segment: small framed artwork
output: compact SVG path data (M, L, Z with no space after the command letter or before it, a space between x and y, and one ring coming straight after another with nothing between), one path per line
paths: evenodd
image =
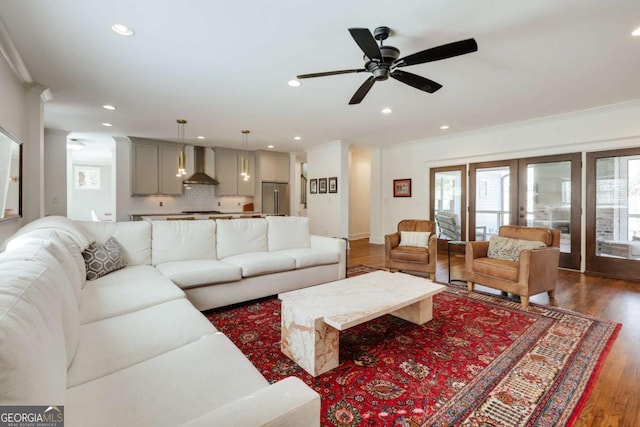
M318 181L319 193L327 193L327 178L319 178Z
M317 188L318 180L316 179L311 179L310 182L310 194L316 194L317 192Z
M76 166L74 170L74 188L77 190L101 190L101 169L98 167L94 167Z
M336 177L331 177L329 178L328 179L328 192L331 193L337 193L338 191L337 186L338 178Z
M393 181L393 191L394 197L411 197L411 179L397 179Z

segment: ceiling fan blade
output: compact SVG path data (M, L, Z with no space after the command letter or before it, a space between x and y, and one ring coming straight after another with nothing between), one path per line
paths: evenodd
M354 94L349 102L349 105L358 104L362 101L369 91L375 82L375 78L371 75L358 89Z
M415 88L429 93L433 93L440 89L443 86L436 82L421 76L411 73L405 72L400 70L396 70L390 74L391 77L401 82L411 86Z
M377 60L382 61L382 55L379 47L376 41L371 33L369 29L363 28L349 28L349 31L355 41L368 58L372 60L376 59Z
M440 60L478 51L478 47L475 39L471 38L469 39L463 40L446 44L418 52L396 60L394 64L399 67L414 65Z
M335 75L353 73L366 72L367 70L363 68L364 69L353 69L333 71L314 73L304 74L295 76L299 79L319 77Z

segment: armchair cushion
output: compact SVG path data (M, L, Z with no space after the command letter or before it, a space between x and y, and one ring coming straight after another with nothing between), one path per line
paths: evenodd
M430 232L420 232L404 231L400 231L400 239L399 246L412 247L416 247L427 248L430 234Z
M495 259L511 261L517 261L522 250L529 249L536 249L548 246L543 241L525 240L499 236L492 236L490 240L487 256Z

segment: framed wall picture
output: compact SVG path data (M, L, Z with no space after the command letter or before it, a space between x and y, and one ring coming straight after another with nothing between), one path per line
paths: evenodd
M74 188L77 190L101 190L101 169L98 167L76 166L74 170Z
M393 181L393 191L394 197L411 197L411 179L397 179Z
M329 178L328 179L328 192L331 193L337 193L338 191L337 185L338 179L337 177L331 177Z
M319 193L327 193L327 178L319 178L318 181Z
M318 179L312 179L308 182L310 182L310 193L312 194L316 194L317 192Z

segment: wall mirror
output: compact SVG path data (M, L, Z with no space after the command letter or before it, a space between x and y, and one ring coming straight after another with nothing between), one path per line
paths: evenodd
M0 127L0 221L5 221L13 219L20 218L22 213L22 196L21 185L22 179L21 172L22 146L20 142Z

